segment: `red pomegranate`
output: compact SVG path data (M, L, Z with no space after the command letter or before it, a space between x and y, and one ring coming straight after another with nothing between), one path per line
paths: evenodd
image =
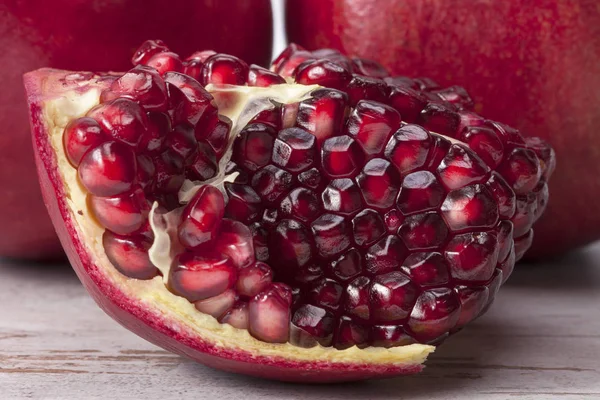
M135 67L122 75L43 69L25 74L37 164L43 194L59 236L77 274L101 307L120 323L155 344L208 365L229 371L288 381L333 382L416 373L434 347L486 311L532 241L532 225L543 212L548 199L547 183L556 162L551 148L538 138L523 138L516 129L475 114L470 96L460 87L440 88L432 80L389 76L383 67L366 59L350 59L333 50L307 51L292 44L275 60L270 71L229 54L198 52L182 60L159 42L149 40L133 56Z
M233 54L255 63L267 65L271 57L272 41L272 18L269 0L244 1L226 0L135 1L131 0L109 1L60 0L52 1L31 0L25 2L5 1L0 3L0 63L4 72L0 78L0 121L3 127L0 137L0 183L4 189L0 198L0 224L3 228L0 238L0 256L46 260L64 256L42 200L36 177L29 133L26 103L21 82L22 73L42 67L63 68L77 70L124 70L129 69L131 54L140 43L149 37L160 37L176 51L187 53L203 47Z
M286 0L288 38L310 50L326 47L337 49L349 55L377 60L395 74L430 77L443 85L462 84L473 97L475 109L479 114L508 123L528 135L541 137L554 146L561 167L550 184L553 195L547 211L538 226L530 258L550 257L600 238L600 205L596 200L600 194L599 173L596 148L598 143L597 128L600 124L600 9L596 0L477 1L413 0Z

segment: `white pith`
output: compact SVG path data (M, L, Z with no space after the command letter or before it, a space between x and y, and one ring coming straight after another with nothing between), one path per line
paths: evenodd
M83 116L90 109L99 103L100 88L92 82L85 93L69 89L59 95L55 93L42 104L43 116L64 185L71 216L78 230L80 241L86 245L96 264L107 279L124 292L127 297L135 299L175 331L187 330L220 347L248 352L265 357L280 357L292 360L337 363L413 365L423 363L429 353L435 350L433 346L416 344L391 348L372 347L361 349L354 347L343 350L327 347L318 346L307 349L288 344L273 344L260 341L254 338L247 332L219 322L211 316L201 313L185 298L174 295L166 289L162 276L149 280L138 280L125 277L114 268L105 255L102 243L104 228L96 223L87 207L86 192L79 182L76 169L69 164L63 149L62 138L64 128L70 120ZM239 102L236 108L220 103L219 111L232 119L235 135L255 115L274 101L281 103L301 101L314 87L298 87L302 85L277 85L280 87L265 89L241 87L227 89L239 97L255 101L259 106L252 111L244 112L244 102ZM150 219L157 238L151 249L151 259L167 278L172 256L168 237L160 227L160 219L154 218L155 205ZM180 193L180 199L184 202L192 197L195 185L188 182L185 190ZM218 186L227 177L219 176L213 183ZM209 87L218 102L221 95Z

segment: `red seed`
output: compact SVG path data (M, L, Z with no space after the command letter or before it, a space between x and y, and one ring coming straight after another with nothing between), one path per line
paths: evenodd
M138 279L151 279L158 275L158 270L151 262L149 258L148 251L152 245L152 241L140 235L128 236L123 236L115 234L107 230L104 233L102 239L103 247L107 257L113 266L121 273L129 278Z
M382 153L391 135L395 133L400 127L401 121L400 114L392 108L383 104L374 101L360 100L350 115L347 124L347 133L357 141L367 155L378 155Z
M78 168L78 173L79 179L88 192L97 196L107 197L119 195L132 189L134 181L136 177L136 161L135 154L129 146L113 141L109 141L87 152L83 158Z
M108 136L104 133L97 121L89 117L82 117L70 121L65 128L63 136L63 144L65 149L65 153L70 163L75 167L77 167L86 153L93 148L108 140Z
M249 69L247 64L240 59L234 56L223 54L214 54L205 60L201 73L201 78L200 83L205 86L209 84L221 85L225 84L234 85L244 85L248 78L248 73Z
M286 343L289 338L290 308L292 300L291 289L286 285L278 283L274 283L250 300L248 310L249 331L251 335L260 340L270 343Z
M103 103L95 107L88 112L87 116L96 120L107 134L116 140L131 146L137 146L141 139L148 129L148 119L143 109L135 101L125 98L117 98L117 99Z
M285 79L279 75L255 64L251 64L249 69L248 78L248 86L266 87L274 85L286 83Z
M134 232L141 228L147 218L150 209L150 205L140 187L129 193L114 197L101 197L89 195L88 199L90 209L94 216L103 227L119 235L126 235Z
M215 186L205 185L200 187L192 199L186 206L183 211L180 224L177 231L179 240L183 246L190 249L194 249L201 245L214 239L223 219L225 203L222 193Z

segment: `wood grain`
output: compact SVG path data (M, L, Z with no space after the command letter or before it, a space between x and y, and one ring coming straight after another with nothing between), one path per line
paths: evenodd
M44 266L0 261L0 400L27 399L180 399L326 399L330 400L365 399L487 399L600 399L600 243L552 264L521 265L501 292L498 301L487 315L448 341L428 361L426 371L418 376L344 385L294 385L255 379L219 372L171 354L145 342L119 326L102 313L87 295L67 265Z

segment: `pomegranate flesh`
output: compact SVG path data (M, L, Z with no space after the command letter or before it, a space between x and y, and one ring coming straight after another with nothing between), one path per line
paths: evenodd
M135 55L137 66L125 74L97 75L45 69L25 75L41 185L59 235L77 273L99 304L123 325L160 346L220 369L283 380L300 381L345 381L419 372L433 347L483 313L494 300L498 288L531 243L533 222L541 215L548 196L546 181L552 173L553 160L540 161L537 154L552 154L542 141L525 141L516 130L474 114L467 94L460 88L440 89L431 82L389 76L374 62L350 59L330 49L310 53L291 45L267 72L229 55L200 52L187 59L199 61L193 69L182 70L179 55L147 43Z

